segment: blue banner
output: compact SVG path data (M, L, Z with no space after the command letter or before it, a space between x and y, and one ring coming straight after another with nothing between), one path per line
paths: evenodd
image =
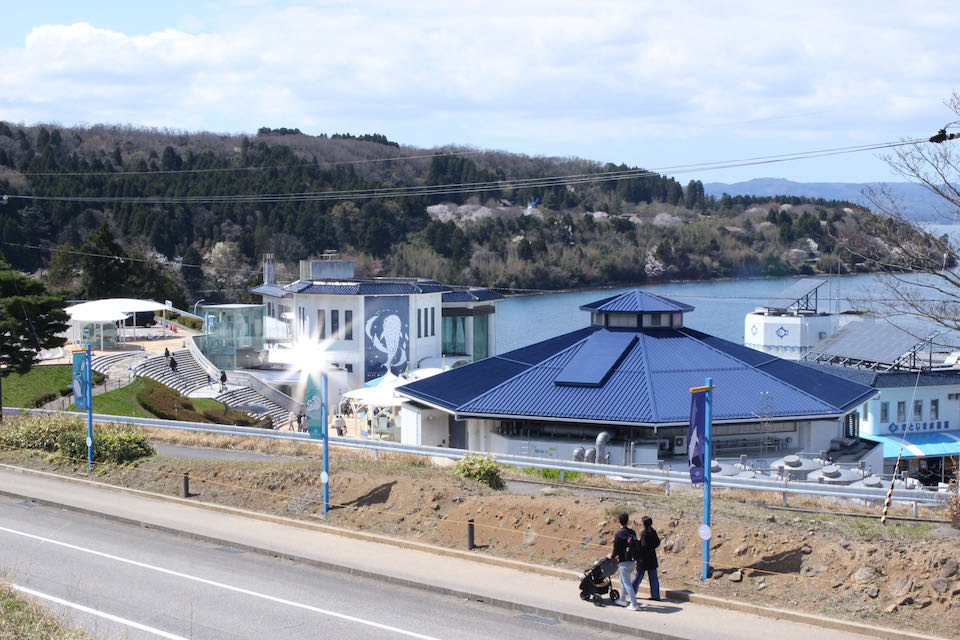
M688 438L688 459L691 482L695 484L704 482L705 426L705 407L707 390L695 391L691 393L691 405Z
M323 406L324 399L320 386L321 381L317 375L311 375L307 378L305 398L305 416L307 428L311 438L324 438L324 430L323 420L326 413Z
M91 385L89 360L87 352L75 352L73 355L73 389L75 404L78 411L89 411L91 407L89 392Z

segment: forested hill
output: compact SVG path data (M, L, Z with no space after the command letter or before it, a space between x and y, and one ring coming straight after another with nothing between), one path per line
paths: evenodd
M42 273L51 285L68 289L76 297L131 295L176 300L238 301L258 278L260 255L270 252L294 279L297 261L331 250L356 261L358 274L432 277L445 282L517 289L552 289L659 280L795 274L871 268L837 242L856 236L864 212L846 203L792 197L706 196L701 181L680 182L633 167L452 147L426 150L403 146L380 134L305 136L296 129L263 129L249 136L104 126L81 127L23 126L0 122L0 194L8 196L1 206L0 250L16 269Z

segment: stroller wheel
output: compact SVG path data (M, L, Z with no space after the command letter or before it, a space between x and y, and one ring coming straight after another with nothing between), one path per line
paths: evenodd
M615 589L611 589L609 593L610 598L611 602L614 602L620 599L620 592Z
M593 604L596 606L602 606L602 599L600 595L596 594L595 593L592 597Z
M591 598L590 594L584 591L580 591L580 596L582 600L589 601Z

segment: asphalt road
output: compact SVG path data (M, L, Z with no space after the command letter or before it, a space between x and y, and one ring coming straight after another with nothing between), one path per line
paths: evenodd
M206 639L277 638L288 640L323 638L424 638L522 638L529 640L552 638L619 638L617 634L523 614L394 584L389 584L237 549L200 542L151 529L124 524L7 497L0 497L0 570L8 580L70 621L100 638L202 638Z

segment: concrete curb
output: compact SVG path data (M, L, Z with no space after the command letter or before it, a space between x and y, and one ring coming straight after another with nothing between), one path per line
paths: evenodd
M604 621L556 610L543 608L484 595L387 575L326 561L279 552L271 548L243 544L224 538L213 537L53 501L26 496L0 488L0 494L146 528L201 541L230 546L248 551L277 557L326 569L345 571L350 574L493 605L505 609L621 633L634 634L638 626ZM409 541L225 506L118 486L100 482L4 464L0 464L0 468L15 472L69 482L156 500L161 500L224 513L383 544L555 577L576 580L576 574L570 571ZM822 628L861 634L892 640L948 640L941 637L835 619L803 612L772 608L741 601L734 601L684 590L664 590L664 599L729 609L769 618L809 624ZM646 636L654 640L685 640L677 636L645 630Z

